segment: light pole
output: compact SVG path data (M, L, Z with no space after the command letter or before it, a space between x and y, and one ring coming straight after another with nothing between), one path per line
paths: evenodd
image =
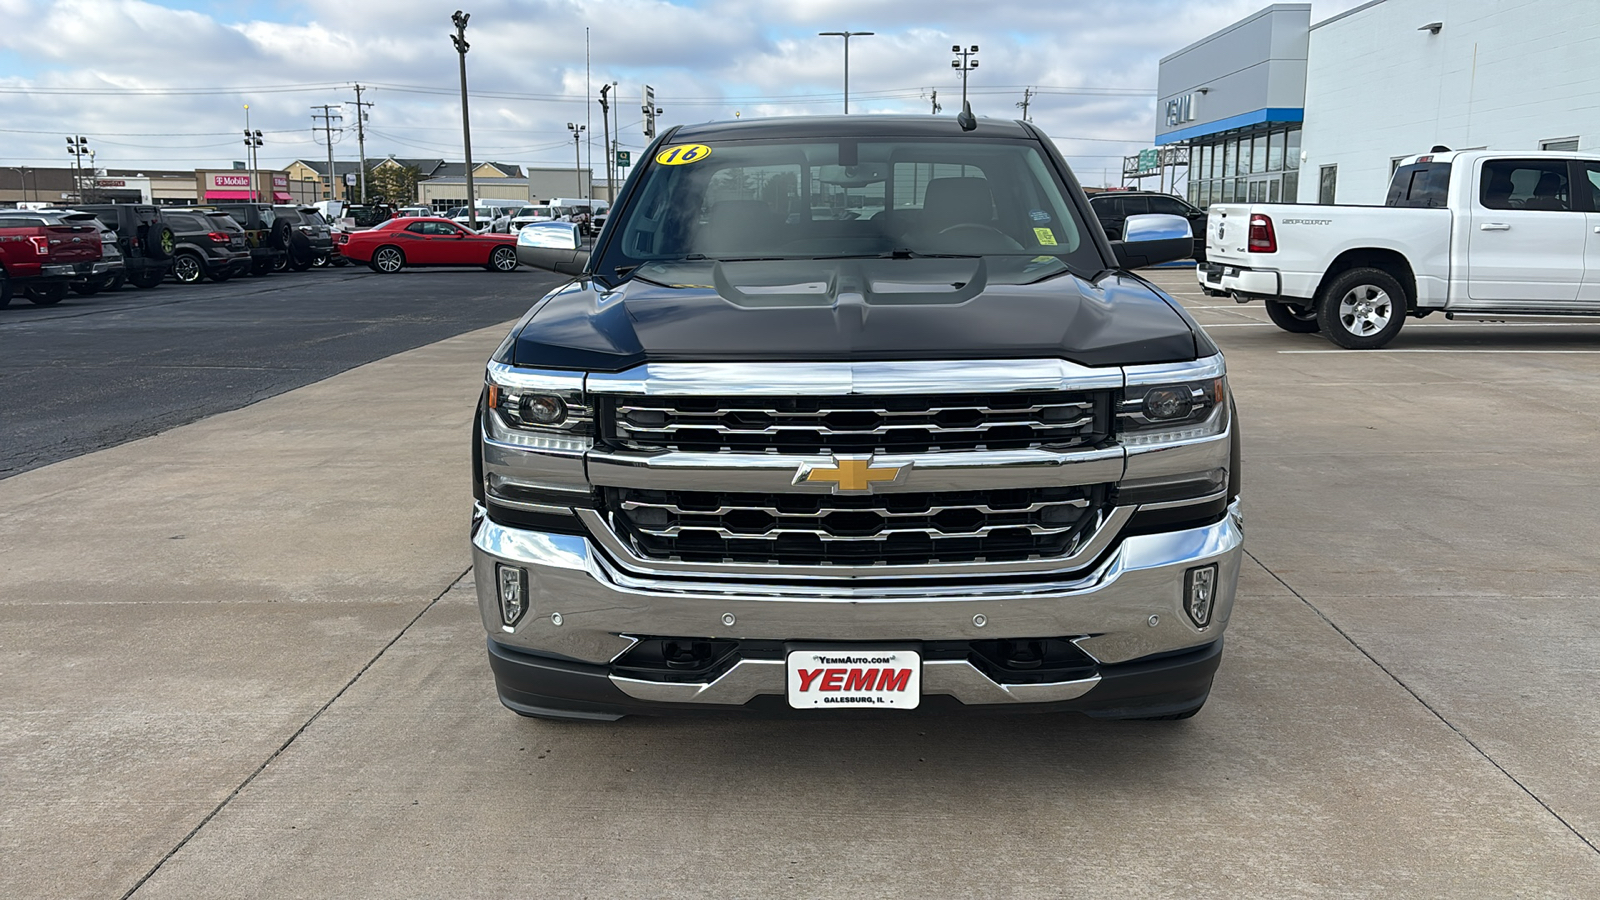
M245 103L245 152L250 160L250 203L261 203L261 176L256 175L256 164L262 159L258 151L261 147L261 130L250 131L250 104Z
M979 46L975 44L964 50L960 45L952 45L952 52L960 58L952 61L952 67L957 69L961 72L962 80L962 110L958 117L958 122L963 131L970 131L976 128L976 121L972 114L970 104L967 98L967 91L968 73L979 66L979 61L973 57L979 52Z
M587 126L570 122L566 124L573 136L575 144L575 169L576 195L580 198L585 198L581 174L581 140Z
M854 36L869 36L875 34L874 32L831 31L819 33L819 36L841 36L844 40L844 114L849 115L849 39Z
M470 46L465 37L465 30L471 15L458 10L452 15L452 21L456 28L456 33L451 38L459 57L462 117L465 163L465 173L469 227L474 231L478 229L475 211L476 203L470 142L470 132L468 106L466 56Z
M979 61L973 58L979 51L978 45L974 45L964 50L958 45L954 45L951 52L961 58L951 62L952 67L957 69L961 72L963 93L962 97L963 105L967 104L967 89L968 73L979 66Z
M66 140L68 147L68 153L74 157L76 203L86 203L82 170L82 159L86 156L91 156L92 152L88 145L87 138L83 136L67 136Z
M599 102L602 108L602 116L604 132L603 151L606 155L607 187L608 201L614 201L616 176L614 168L615 156L610 137L610 111L609 94L610 90L617 86L616 81L601 86Z

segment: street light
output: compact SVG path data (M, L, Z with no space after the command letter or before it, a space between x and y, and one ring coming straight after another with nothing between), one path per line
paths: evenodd
M849 115L849 39L854 36L869 36L875 34L874 32L831 31L819 33L819 36L841 36L844 40L844 114Z
M570 122L566 124L573 137L575 144L575 179L577 196L581 198L586 197L583 187L581 172L581 143L582 135L586 130L586 126Z
M471 15L458 10L452 15L452 21L456 28L456 33L451 38L459 57L460 73L460 84L467 198L467 211L470 229L476 231L478 226L475 213L476 203L473 175L468 107L466 56L470 46L465 37L465 31Z

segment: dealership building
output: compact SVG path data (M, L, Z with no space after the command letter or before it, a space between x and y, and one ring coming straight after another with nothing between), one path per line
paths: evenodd
M1178 175L1187 198L1201 206L1219 202L1289 201L1358 204L1381 204L1397 160L1441 145L1454 149L1535 150L1600 150L1600 3L1559 0L1375 0L1313 24L1310 3L1273 4L1160 60L1155 144L1187 151L1187 180Z

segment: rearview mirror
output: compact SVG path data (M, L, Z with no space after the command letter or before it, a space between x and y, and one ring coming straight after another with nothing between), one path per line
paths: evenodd
M1181 216L1166 214L1141 214L1129 216L1125 221L1122 240L1111 242L1119 267L1130 269L1150 266L1170 261L1188 258L1193 255L1193 235L1188 221Z
M573 223L559 222L539 222L525 226L518 232L517 251L518 261L525 265L571 275L580 275L588 262L589 252L584 250L579 226Z

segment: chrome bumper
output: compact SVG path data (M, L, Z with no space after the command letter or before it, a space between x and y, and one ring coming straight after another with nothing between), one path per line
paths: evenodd
M487 520L481 507L474 510L472 548L481 618L493 641L515 650L602 665L616 659L644 635L794 641L888 642L1080 636L1075 643L1099 662L1108 665L1210 644L1221 638L1231 612L1242 553L1242 529L1237 503L1222 521L1200 528L1123 538L1096 566L1074 572L1040 573L1024 583L946 579L934 583L853 585L848 583L753 584L629 573L615 565L588 537L515 529ZM668 703L741 704L758 695L785 693L783 664L748 659L707 684L664 683L611 676L612 684L635 699ZM1079 697L1097 684L1095 678L1050 684L1000 685L966 662L927 661L923 693L951 695L966 705L1056 701ZM1214 609L1208 627L1197 628L1182 611L1181 596L1186 570L1211 563L1220 566ZM527 570L530 608L514 628L502 624L493 573L498 562Z
M1209 262L1196 267L1196 279L1202 287L1225 292L1252 296L1271 297L1281 296L1283 292L1282 276L1278 271L1254 269Z

